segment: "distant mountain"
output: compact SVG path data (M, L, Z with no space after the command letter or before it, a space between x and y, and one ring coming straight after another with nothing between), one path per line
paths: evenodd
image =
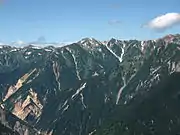
M37 39L39 40L31 42L27 42L21 41L22 40L12 42L8 44L1 42L0 41L0 46L9 46L13 47L22 48L30 45L34 46L43 47L53 46L58 47L63 47L63 46L71 44L73 42L46 42L46 41L42 39Z
M134 40L118 40L113 38L105 42L101 42L93 38L85 38L75 43L59 47L53 45L45 46L37 46L33 44L29 44L23 47L0 46L0 71L1 107L11 113L15 117L21 120L20 124L23 122L27 123L26 127L34 130L34 132L46 135L115 135L131 135L150 134L148 135L161 134L171 135L170 134L179 134L179 101L179 89L180 53L180 35L168 35L162 38L155 40L142 41Z

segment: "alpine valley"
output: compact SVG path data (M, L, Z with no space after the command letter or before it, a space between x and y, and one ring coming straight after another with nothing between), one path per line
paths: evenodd
M0 122L0 134L5 135L179 135L180 133L180 38L180 34L170 35L154 40L141 41L135 40L118 40L113 38L108 41L102 42L92 38L85 38L75 43L61 47L53 46L46 46L42 47L30 44L23 47L17 47L5 45L0 45Z

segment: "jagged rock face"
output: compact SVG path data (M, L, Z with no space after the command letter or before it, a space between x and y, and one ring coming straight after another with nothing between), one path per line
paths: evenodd
M97 129L105 122L107 122L107 118L120 106L127 107L137 98L146 97L153 89L157 85L163 80L175 72L180 72L180 66L179 60L180 52L180 35L170 35L157 40L141 41L135 40L123 41L112 39L107 42L103 43L94 39L86 38L76 43L66 46L60 48L50 47L41 48L33 46L28 46L23 48L19 48L4 46L0 48L0 88L2 89L1 102L1 107L2 107L10 111L16 116L22 120L34 125L35 128L45 134L61 135L65 135L69 134L74 135L86 135L96 133ZM136 106L135 101L133 106Z

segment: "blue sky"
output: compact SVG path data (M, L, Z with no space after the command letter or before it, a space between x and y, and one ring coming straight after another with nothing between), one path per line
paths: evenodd
M79 40L84 37L93 37L100 40L107 40L112 37L120 39L130 39L134 38L141 39L149 39L156 38L172 33L180 33L180 25L177 25L162 32L158 32L148 28L140 27L144 24L150 21L154 18L161 15L168 13L180 13L180 0L113 0L1 0L0 9L0 42L9 42L21 40L27 42L35 41L40 37L45 37L46 41L51 42L71 42Z

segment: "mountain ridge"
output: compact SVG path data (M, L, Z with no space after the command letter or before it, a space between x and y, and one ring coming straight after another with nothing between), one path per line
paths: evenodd
M30 45L42 47L54 46L61 47L73 44L73 43L77 43L85 39L88 39L95 40L102 43L107 42L108 42L113 39L121 41L126 41L133 40L135 39L124 39L112 38L114 37L110 38L109 39L109 40L102 41L97 39L93 37L89 38L90 37L85 37L81 38L79 41L71 42L53 42L55 43L51 42L37 42L39 41L29 42L20 41L9 43L9 44L1 42L0 45L1 46L11 46L19 48L21 47L25 47ZM137 40L140 41L145 41L154 40L154 41L165 38L169 36L176 37L180 36L180 34L169 34L165 36L163 36L160 38L153 39L141 40ZM23 45L23 46L21 45L22 43Z
M122 118L118 115L121 110L123 114L131 115L130 111L124 108L132 107L136 113L136 105L143 110L144 106L141 107L140 101L146 102L146 98L151 98L151 92L155 91L154 89L160 85L162 81L170 76L174 73L180 71L180 65L179 61L180 55L180 35L168 35L164 37L156 40L138 41L140 40L122 40L112 39L105 43L89 38L85 38L76 43L61 47L55 47L51 46L45 47L39 47L30 45L25 47L19 47L4 46L0 48L0 87L2 91L0 97L2 106L9 111L14 114L23 121L33 125L35 129L43 134L62 135L85 135L98 133L102 130L111 128L111 126L106 127L103 123L110 123L115 120L109 120L113 115ZM134 124L134 115L124 118L125 124ZM163 91L155 90L160 93ZM146 116L150 117L151 113Z

